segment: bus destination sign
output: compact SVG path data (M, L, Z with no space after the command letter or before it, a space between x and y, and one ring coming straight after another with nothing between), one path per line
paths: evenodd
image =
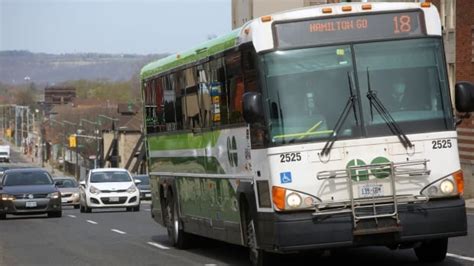
M355 16L337 17L310 20L279 23L274 23L274 28L276 36L276 47L281 48L302 47L335 43L396 38L423 36L425 34L423 17L421 12L415 11L408 11L410 12L372 14Z

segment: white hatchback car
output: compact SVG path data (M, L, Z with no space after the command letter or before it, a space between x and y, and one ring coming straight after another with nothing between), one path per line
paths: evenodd
M100 168L91 170L85 180L80 182L81 187L80 194L80 212L90 212L94 208L116 208L125 207L129 211L140 211L140 193L135 183L140 183L134 180L126 169L118 168Z

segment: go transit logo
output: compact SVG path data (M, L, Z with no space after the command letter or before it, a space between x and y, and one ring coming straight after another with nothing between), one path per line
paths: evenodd
M350 175L354 181L364 181L369 180L369 172L377 178L382 179L388 177L391 173L390 167L374 167L370 169L365 168L357 169L351 169ZM365 166L367 165L363 160L359 159L353 159L347 163L346 168L349 168L355 166ZM391 162L387 158L383 157L376 157L371 161L370 165L385 164Z

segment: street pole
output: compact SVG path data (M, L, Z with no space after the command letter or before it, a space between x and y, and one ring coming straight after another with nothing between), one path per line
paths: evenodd
M76 154L76 162L75 166L74 175L77 180L79 180L78 175L78 169L77 171L78 165L78 148L77 137L76 140L76 150L75 148ZM63 120L63 123L66 124L77 127L77 124L75 123L70 122L66 120ZM67 144L68 138L66 130L66 127L63 128L65 128L64 133L65 131L65 136L66 146ZM64 172L66 169L66 165L65 152L64 155ZM76 129L77 131L77 128Z
M86 119L82 119L82 118L80 119L81 125L83 121L93 125L95 126L95 130L94 134L96 135L96 150L94 164L94 169L98 168L98 161L100 145L99 138L99 128L100 124L99 120L96 122L90 121Z
M111 142L115 145L114 150L117 150L117 137L116 128L116 124L115 124L118 119L116 118L112 118L101 114L97 116L100 118L104 118L112 121L113 134L113 142ZM113 164L112 167L118 167L118 165ZM115 157L114 159L116 159Z

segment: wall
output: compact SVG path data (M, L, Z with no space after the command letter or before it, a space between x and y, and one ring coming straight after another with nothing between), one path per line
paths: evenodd
M140 133L120 133L119 136L119 155L121 159L119 164L119 168L120 167L124 168L127 162L132 154L133 150L137 144L138 141L141 135Z

